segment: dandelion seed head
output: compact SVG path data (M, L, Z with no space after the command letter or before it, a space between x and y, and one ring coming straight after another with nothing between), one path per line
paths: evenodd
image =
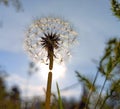
M53 48L54 52L54 61L61 62L66 58L70 56L70 54L69 49L71 45L75 42L77 36L77 32L75 31L74 31L69 22L63 20L58 18L50 17L44 17L46 18L41 18L34 21L33 24L31 24L26 32L25 36L24 47L25 51L27 51L29 56L36 62L41 61L43 63L47 63L49 61L48 58L48 51L50 52L51 47Z

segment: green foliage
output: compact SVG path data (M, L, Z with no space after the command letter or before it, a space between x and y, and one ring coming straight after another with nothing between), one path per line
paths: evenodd
M119 39L115 38L113 38L109 40L107 44L107 46L105 50L105 52L102 58L101 59L100 63L99 64L99 69L100 73L106 77L107 79L111 79L113 77L114 73L115 72L113 72L118 65L119 65L120 61L120 43Z
M6 91L4 82L2 77L0 77L0 101L4 100L5 96L6 98L7 92Z
M120 63L120 40L116 38L113 38L109 40L106 46L107 46L105 50L105 52L99 64L99 71L105 78L104 82L100 91L100 93L98 97L97 104L96 102L95 109L96 109L97 106L101 98L102 93L106 84L106 82L111 82L114 78L115 80L115 71L117 68L117 67ZM111 95L110 95L107 93L106 97L105 97L101 106L100 109L102 109L106 101Z
M2 3L6 6L13 5L11 6L15 7L16 10L19 11L22 9L21 1L19 0L0 0L0 3Z
M103 108L106 101L108 101L108 105L110 109L110 107L115 107L117 104L117 102L120 102L120 79L112 81L109 87L109 89L107 89L107 91L103 101L100 108L101 109Z
M120 3L116 0L111 0L111 9L114 15L120 19Z
M0 68L0 109L20 109L20 93L17 87L12 87L11 91L7 91L5 86L5 82L4 78L6 75L6 71Z
M112 98L113 96L115 100L116 98L120 99L120 79L116 80L115 80L111 83L110 88L109 96L110 94Z
M2 3L7 6L8 6L8 0L0 0L0 3Z
M79 79L79 81L83 82L84 85L87 86L88 89L94 91L96 90L96 88L90 80L86 77L82 75L78 72L76 71L77 76Z
M118 38L112 38L107 42L105 51L99 63L98 70L94 79L93 84L87 77L83 76L76 71L77 75L77 76L81 82L83 82L85 87L87 87L87 89L89 92L86 102L86 106L91 106L95 109L99 107L99 109L111 109L110 102L110 104L105 101L109 101L111 102L115 101L119 102L118 101L120 98L120 39ZM105 78L101 87L96 87L95 83L99 73L100 74ZM90 104L94 94L95 96L97 93L98 97L96 95L95 101L92 105ZM105 87L106 85L106 83L112 84L108 87ZM106 93L103 97L103 90L107 92ZM99 91L100 89L100 93L98 93Z
M56 83L57 88L58 98L59 109L63 109L62 101L59 88L58 83Z

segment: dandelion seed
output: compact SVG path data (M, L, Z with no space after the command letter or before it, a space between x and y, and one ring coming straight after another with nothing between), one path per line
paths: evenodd
M41 18L37 20L34 21L32 25L31 24L26 33L26 39L25 37L24 47L25 49L32 58L33 60L48 63L47 61L50 59L50 55L52 54L54 59L53 60L58 62L62 62L64 61L60 61L64 59L64 57L67 57L70 55L69 50L69 46L72 45L75 40L77 36L77 32L72 29L70 24L67 22L61 19L52 17L44 17L46 18ZM46 61L46 57L48 58ZM67 56L64 55L69 55Z

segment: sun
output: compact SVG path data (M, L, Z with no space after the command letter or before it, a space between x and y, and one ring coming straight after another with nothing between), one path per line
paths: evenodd
M54 62L54 66L52 71L53 73L53 78L52 76L53 80L56 80L60 78L63 78L65 75L66 68L65 63L63 63L59 64ZM49 68L47 64L42 63L38 63L37 66L40 70L39 69L40 78L41 76L43 80L47 80L48 72L49 72Z

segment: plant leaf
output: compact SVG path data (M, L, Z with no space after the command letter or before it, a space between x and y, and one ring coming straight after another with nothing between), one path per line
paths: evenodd
M59 108L62 109L63 109L62 101L59 88L58 83L56 83L58 96L58 100Z
M96 91L96 88L90 80L84 76L80 75L80 73L76 71L75 71L77 75L77 76L79 79L81 81L86 85L89 90Z

